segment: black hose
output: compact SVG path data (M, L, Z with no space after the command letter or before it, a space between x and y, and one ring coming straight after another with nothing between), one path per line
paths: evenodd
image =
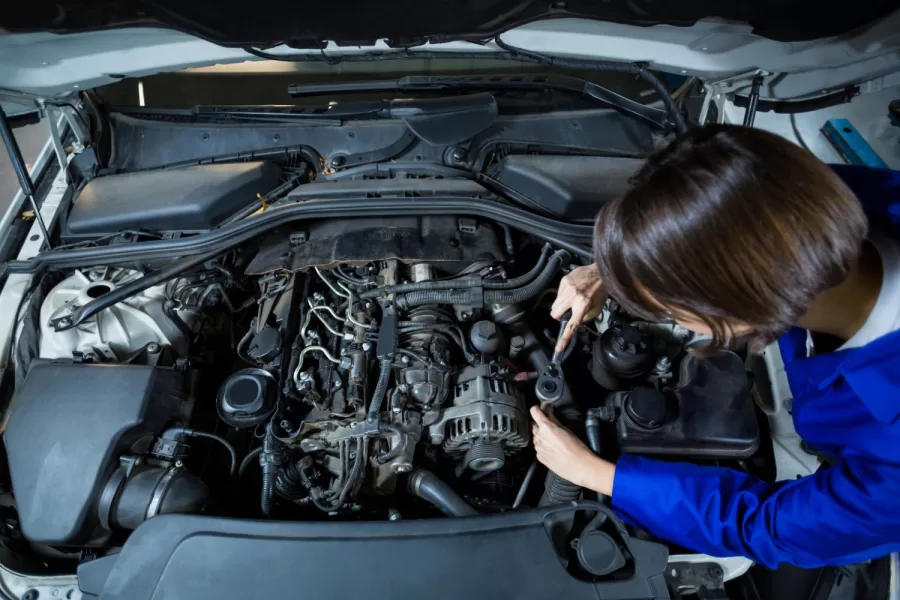
M539 275L529 283L519 288L506 290L500 289L484 289L483 294L483 304L497 304L504 305L520 303L533 298L547 287L562 265L564 258L569 253L564 250L559 250L552 255ZM451 304L472 305L476 299L472 290L426 291L416 291L397 296L395 302L399 308L407 310L419 306L437 304Z
M242 478L250 464L252 464L262 451L264 449L260 446L249 452L241 462L238 471L238 479Z
M166 300L163 307L165 314L168 318L189 341L193 340L194 334L193 330L189 327L185 321L178 315L175 302L171 300Z
M438 508L447 516L458 517L473 516L479 514L476 510L462 499L453 489L430 471L423 469L418 469L409 477L409 492L429 502Z
M368 423L376 423L378 422L384 397L386 393L389 382L392 365L392 360L388 359L383 359L380 364L380 372L370 404L366 418Z
M262 476L261 497L260 504L262 513L267 516L271 515L272 506L277 474L282 461L282 457L277 445L278 443L274 436L270 423L267 427L266 434L263 443L263 449L259 456L262 470Z
M377 457L376 462L383 465L397 457L403 451L406 446L406 436L395 426L391 424L382 424L379 430L383 433L389 433L397 436L399 441L385 453Z
M589 411L585 423L586 436L590 449L599 456L601 452L600 421L594 416Z
M466 288L471 286L471 279L453 279L449 280L431 280L386 286L367 291L360 294L361 299L373 298L390 294L406 293L416 291L436 291ZM503 281L493 281L489 280L481 282L482 288L496 290L517 288L532 281L544 268L549 257L551 248L549 244L544 246L540 257L534 267L526 273L518 277Z
M545 490L539 502L539 506L548 506L566 504L578 500L581 494L581 487L559 476L552 472L549 472L545 481Z

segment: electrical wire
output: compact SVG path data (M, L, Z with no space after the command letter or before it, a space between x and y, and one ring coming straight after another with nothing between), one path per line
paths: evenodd
M809 152L812 152L809 146L808 146L801 133L796 122L796 116L793 112L789 116L790 121L793 132L800 146Z

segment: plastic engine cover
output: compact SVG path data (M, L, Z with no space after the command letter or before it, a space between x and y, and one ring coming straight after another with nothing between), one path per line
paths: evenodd
M189 405L182 374L172 370L139 365L99 365L64 363L36 363L31 369L13 401L12 412L4 436L13 489L23 534L29 540L40 543L81 545L89 543L97 531L95 500L123 454L143 454L153 439L171 422L182 421Z
M229 216L252 203L258 194L265 195L280 184L281 170L271 162L249 162L205 165L102 176L90 181L80 192L68 216L66 232L71 236L112 234L123 230L144 229L154 231L194 231L211 229Z

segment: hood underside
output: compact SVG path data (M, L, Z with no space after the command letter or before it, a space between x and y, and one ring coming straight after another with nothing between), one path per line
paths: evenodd
M742 22L751 26L753 35L779 41L804 41L842 35L880 19L896 8L895 1L881 0L823 10L816 0L745 0L726 2L711 0L686 0L663 2L648 0L564 0L553 2L546 0L439 0L425 3L418 0L391 0L386 2L304 3L263 0L251 3L205 0L186 2L181 0L125 1L46 0L26 3L0 16L0 26L11 32L41 32L70 33L122 27L145 26L176 29L225 46L274 46L283 44L296 48L321 48L328 42L367 45L384 38L394 47L458 40L476 41L490 39L496 34L538 20L553 18L580 18L640 26L666 25L691 26L701 19L716 18L730 22Z

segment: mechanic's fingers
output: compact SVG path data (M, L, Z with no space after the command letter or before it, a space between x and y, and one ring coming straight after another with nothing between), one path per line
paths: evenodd
M555 352L563 352L566 348L579 326L584 315L584 306L580 304L572 307L572 316L557 341L555 348Z
M566 311L573 307L573 305L576 299L574 292L570 289L563 290L561 285L561 288L551 308L550 313L552 318L559 320Z
M538 427L545 426L552 424L552 422L544 413L541 409L541 407L536 405L531 408L530 411L531 415L535 422Z

